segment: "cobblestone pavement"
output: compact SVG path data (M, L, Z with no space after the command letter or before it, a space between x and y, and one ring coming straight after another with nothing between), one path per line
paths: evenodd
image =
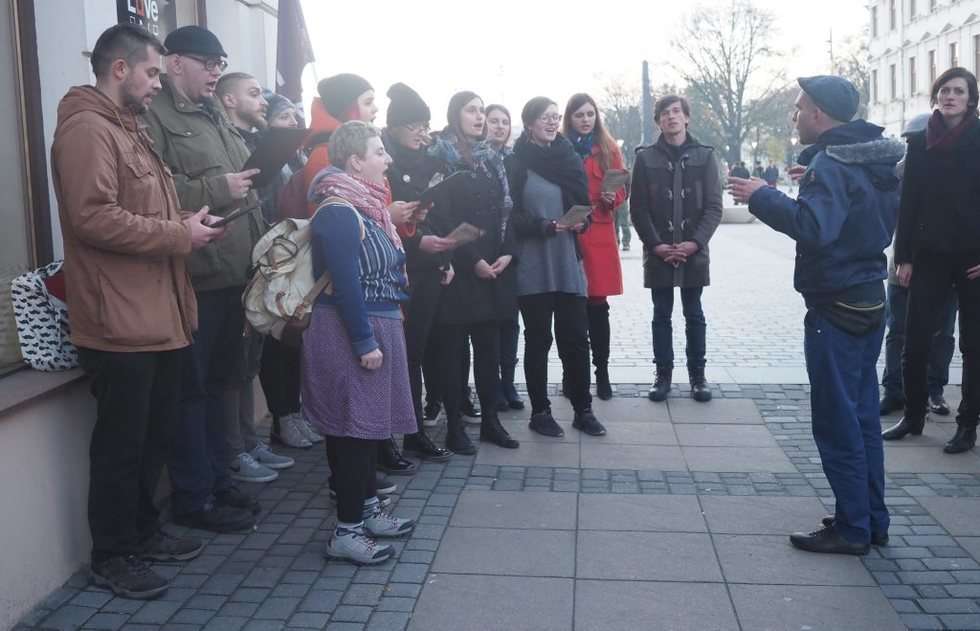
M336 517L325 487L327 471L321 450L293 451L298 464L273 483L255 487L265 509L253 534L212 536L202 556L184 565L156 565L157 570L173 578L173 588L157 602L124 601L90 585L83 570L24 619L19 628L198 631L275 631L281 629L378 630L555 630L862 629L980 629L980 540L975 525L980 517L980 456L944 456L939 446L953 432L950 422L930 422L923 437L887 447L887 500L893 515L890 546L873 549L866 558L811 555L789 547L786 533L814 528L832 501L810 433L808 391L805 385L719 385L712 404L695 404L680 390L664 405L643 399L645 385L618 385L618 398L595 405L610 434L601 440L583 436L569 427L568 403L556 397L553 409L569 434L559 441L530 434L524 413L506 414L504 422L523 445L513 452L483 444L475 457L456 457L446 465L425 464L413 478L401 478L395 514L419 519L415 533L396 544L398 557L372 569L325 561L321 551Z

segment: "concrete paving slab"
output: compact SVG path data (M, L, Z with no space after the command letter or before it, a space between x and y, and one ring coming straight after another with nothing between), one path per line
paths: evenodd
M461 494L450 522L450 526L467 527L539 529L572 530L576 529L576 495L568 493L480 491L468 490Z
M446 530L432 567L433 572L527 576L573 577L575 569L575 533L570 531L548 530L528 530L450 527Z
M702 582L718 582L723 579L708 535L687 533L620 532L580 531L578 536L576 577L586 579L603 579Z
M411 631L487 631L493 629L512 631L567 631L572 628L574 583L571 579L435 574L430 576L423 590L408 628Z
M875 582L858 557L846 555L830 555L809 553L792 548L786 536L732 535L712 535L726 580L733 583L796 585L819 585L874 586Z
M614 420L610 421L604 416L599 416L601 420L607 429L607 435L598 440L591 438L583 437L582 442L584 448L597 442L601 444L667 445L677 446L678 442L673 424L665 422L618 422Z
M675 423L724 424L762 424L763 420L754 401L750 399L738 399L716 398L706 403L699 403L690 399L678 398L672 398L667 401L671 419Z
M675 471L684 471L687 467L685 460L679 447L669 446L641 445L626 445L608 444L597 441L591 441L582 445L581 458L581 467L586 468L609 469L651 469Z
M604 494L581 494L578 500L578 527L583 530L618 531L692 532L699 533L708 532L697 497L690 495L626 495Z
M951 456L943 453L938 447L905 447L901 448L886 448L885 455L885 472L898 473L974 473L980 470L980 458L975 453L971 452Z
M775 447L681 447L688 468L692 471L721 472L758 472L781 473L796 473L796 469L786 456L782 449Z
M489 443L480 443L478 453L475 460L476 464L527 466L539 466L543 463L547 463L551 466L564 467L579 467L579 446L575 444L551 442L526 441L517 449L505 449ZM565 426L566 433L573 431L570 426Z
M619 396L607 401L602 401L596 397L593 401L593 408L598 417L608 426L621 422L669 422L669 413L666 403L654 403L645 397L623 397ZM634 382L622 382L626 383L636 383Z
M564 436L559 438L544 436L530 430L528 423L528 417L526 414L515 420L508 420L501 414L501 422L504 427L512 437L522 443L528 442L545 443L551 444L562 443L578 444L582 436L581 432L575 430L570 427L570 423L562 423L565 432Z
M808 497L759 497L701 496L700 501L709 530L713 533L726 534L758 534L787 535L793 532L814 530L827 511L820 499Z
M946 497L921 497L918 502L951 534L955 536L967 536L980 534L980 498Z
M956 537L956 542L976 560L980 561L980 536L972 537Z
M777 443L766 426L760 425L731 425L709 424L679 424L674 427L679 444L683 446L723 447L778 447Z
M751 629L755 631L782 631L790 629L805 629L809 631L838 631L844 629L852 629L864 631L903 631L907 628L879 589L859 587L763 585L730 585L731 597L743 629Z
M575 631L718 631L737 631L739 626L724 584L665 583L578 580L575 589Z

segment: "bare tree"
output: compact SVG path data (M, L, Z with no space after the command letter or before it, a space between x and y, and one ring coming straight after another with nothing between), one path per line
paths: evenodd
M767 103L784 81L783 73L767 68L781 55L770 45L775 29L774 17L769 12L756 8L750 0L731 0L730 6L722 8L699 7L687 16L672 44L680 58L674 67L687 85L687 91L709 109L717 121L725 141L724 149L730 163L741 159L741 147L749 132L759 123Z
M846 39L843 43L843 54L834 58L834 73L850 80L860 92L861 98L857 118L863 118L867 116L870 97L870 69L867 26L864 32Z
M613 80L606 85L600 105L602 109L603 119L607 129L613 137L623 142L622 147L623 155L628 167L632 168L636 149L642 143L642 116L640 110L641 97L639 89L629 87L623 81Z

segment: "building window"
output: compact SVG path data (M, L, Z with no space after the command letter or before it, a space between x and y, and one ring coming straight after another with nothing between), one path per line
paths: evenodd
M871 28L873 38L878 36L878 6L871 6Z
M877 103L879 102L878 89L878 74L877 70L872 70L871 75L871 96L872 102Z
M896 4L895 0L889 0L889 24L890 30L895 30L896 26Z
M951 68L959 66L958 43L954 42L949 45L949 64Z
M935 11L937 4L937 0L930 0L929 6L930 8L930 13L935 12Z
M909 59L909 91L910 95L915 95L917 91L916 58L911 56Z
M916 0L909 0L909 14L910 20L914 20L916 16L917 12L916 7Z
M896 65L891 63L890 68L890 96L891 100L897 100L897 84Z
M937 76L936 53L935 49L928 52L929 72L929 81L930 87L935 81Z
M980 35L974 35L973 39L974 53L974 74L980 73Z

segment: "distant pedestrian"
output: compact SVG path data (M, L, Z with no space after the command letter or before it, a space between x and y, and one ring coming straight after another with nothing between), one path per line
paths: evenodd
M794 284L807 305L804 346L811 389L812 429L825 474L836 499L835 515L823 518L823 527L811 533L791 534L790 543L804 551L866 555L871 544L882 545L888 541L889 514L885 502L883 454L879 420L877 363L884 334L886 261L884 251L889 246L896 223L899 193L895 167L904 150L899 142L882 138L883 129L860 119L852 121L860 100L858 90L847 80L832 75L798 79L802 90L796 102L794 119L801 143L809 146L799 157L802 174L798 199L792 199L759 179L730 178L734 198L748 202L751 213L798 243Z

